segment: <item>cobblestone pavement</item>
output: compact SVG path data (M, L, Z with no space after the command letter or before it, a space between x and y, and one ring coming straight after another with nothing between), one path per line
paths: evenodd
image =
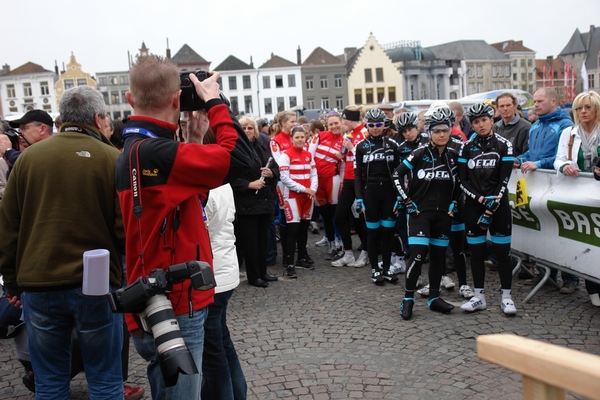
M442 297L457 307L450 315L444 315L427 310L426 299L417 299L412 320L404 322L399 315L399 304L403 296L403 279L396 285L375 286L370 280L370 268L334 268L325 259L325 249L313 247L317 235L309 235L310 254L317 261L315 270L298 270L298 280L281 279L265 289L255 288L243 281L230 302L228 322L247 379L249 399L337 399L356 398L379 399L522 399L520 375L481 360L477 357L475 340L480 334L510 333L600 355L600 308L592 307L582 282L574 294L562 295L549 286L544 287L527 305L522 303L530 288L515 278L512 293L519 313L514 317L507 317L501 312L497 273L488 271L486 275L488 309L467 315L458 308L462 302L457 290L443 291ZM34 398L21 383L22 368L14 355L12 340L0 341L0 399L29 399ZM142 385L146 390L146 399L150 399L144 363L131 347L129 384ZM84 375L80 374L72 382L72 399L88 399ZM283 267L269 267L270 272L282 276Z

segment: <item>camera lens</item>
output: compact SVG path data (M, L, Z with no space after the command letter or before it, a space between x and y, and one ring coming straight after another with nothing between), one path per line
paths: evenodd
M184 78L183 81L183 85L190 85L190 83L191 83L189 78Z

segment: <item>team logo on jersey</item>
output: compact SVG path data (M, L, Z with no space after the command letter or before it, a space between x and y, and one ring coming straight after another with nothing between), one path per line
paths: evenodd
M473 169L478 168L478 169L485 168L495 168L497 162L500 158L499 153L495 152L489 153L483 153L473 158L468 161L467 165L469 169ZM495 158L481 158L484 156L491 156L489 155L497 157Z
M308 162L310 161L310 158L309 157L305 157L305 161Z
M443 164L433 168L425 169L421 169L417 171L417 177L422 180L428 180L426 181L437 180L450 180L450 175Z
M432 163L438 160L434 157L433 159L428 156L429 155L424 155L422 159L424 161L428 163Z
M372 161L376 161L385 160L389 162L393 162L394 160L394 155L390 154L391 155L387 155L383 153L376 153L372 154L367 154L363 156L363 163L367 163Z
M319 139L318 135L315 135L312 139L311 143L316 144L318 143Z
M278 150L278 146L276 142L271 142L271 147L273 152L277 152Z

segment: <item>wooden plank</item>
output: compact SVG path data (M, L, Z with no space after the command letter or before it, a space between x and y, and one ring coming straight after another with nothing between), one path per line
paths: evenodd
M478 357L517 372L535 381L539 381L554 387L558 388L596 400L600 400L600 356L593 355L570 349L510 334L481 335L477 340ZM524 377L524 390L526 380Z
M567 395L565 390L539 381L523 374L522 385L523 400L566 400Z

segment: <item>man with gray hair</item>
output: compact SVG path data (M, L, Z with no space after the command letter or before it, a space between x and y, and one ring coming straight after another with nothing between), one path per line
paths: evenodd
M87 86L79 86L65 91L58 108L64 122L58 135L38 143L21 154L11 173L0 208L0 267L9 296L20 296L26 323L37 398L70 399L71 334L74 329L78 336L91 399L123 399L123 389L121 369L122 315L112 313L105 296L89 296L82 293L83 252L93 249L107 249L110 254L109 264L111 289L120 287L122 277L121 256L124 246L122 219L115 185L114 170L119 153L100 132L107 111L101 93Z

